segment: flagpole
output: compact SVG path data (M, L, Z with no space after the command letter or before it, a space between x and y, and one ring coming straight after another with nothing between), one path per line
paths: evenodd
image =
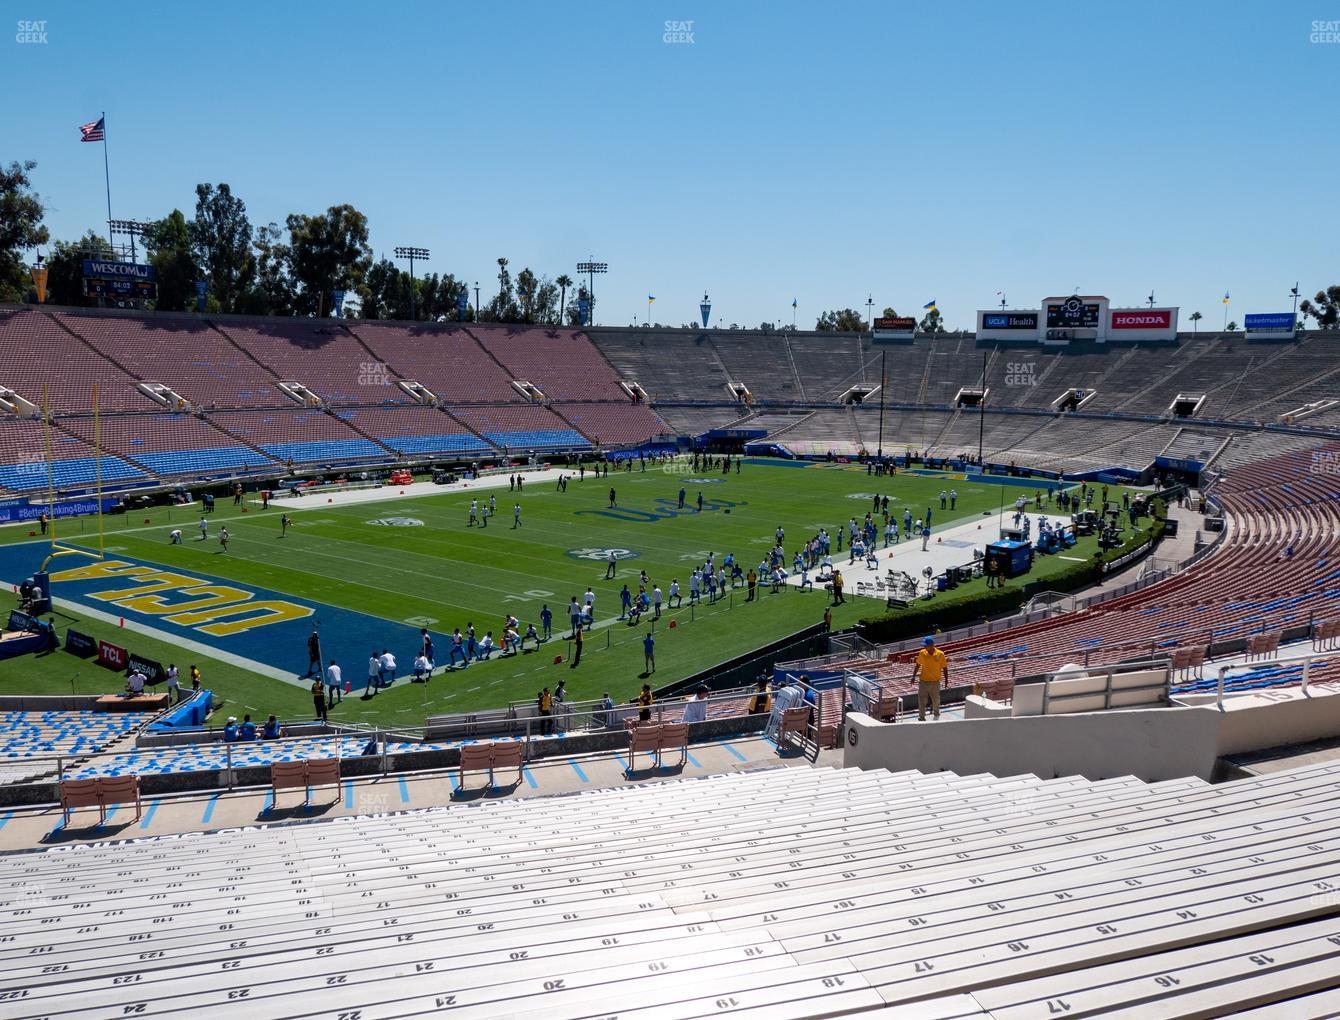
M101 118L103 125L104 159L105 182L106 188L108 223L108 229L109 251L113 242L111 232L112 210L110 196L110 185L107 134L107 127L105 123L105 111L102 111Z

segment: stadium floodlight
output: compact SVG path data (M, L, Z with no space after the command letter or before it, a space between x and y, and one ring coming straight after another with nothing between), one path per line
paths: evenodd
M411 305L411 319L416 320L416 308L414 280L415 282L414 266L415 260L423 261L428 259L430 255L429 249L415 246L396 246L393 251L396 258L409 261L410 265L411 283L410 297Z
M594 275L608 273L608 263L594 261L592 256L592 260L577 263L576 269L578 273L588 275L588 300L590 309L588 325L594 325L594 309L595 305L594 290Z
M129 237L132 264L136 259L137 254L135 244L136 237L142 237L152 226L150 222L122 219L108 219L109 236L122 235Z
M1297 281L1290 292L1290 294L1293 300L1293 313L1295 324L1297 319L1297 309L1300 295L1299 284Z

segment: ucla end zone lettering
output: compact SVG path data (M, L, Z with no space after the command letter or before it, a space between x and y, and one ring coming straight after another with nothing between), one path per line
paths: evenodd
M53 598L101 614L76 624L79 629L113 648L135 643L116 625L119 620L168 643L184 641L282 671L299 685L308 665L307 641L315 624L319 629L324 660L337 659L355 690L366 684L365 664L372 650L389 649L407 665L421 646L418 627L364 613L298 598L245 583L140 560L112 559L82 562L51 574ZM46 544L32 542L0 548L0 579L12 583L30 575L50 549ZM183 650L177 664L190 654Z
M652 501L653 505L652 509L641 509L625 506L619 506L606 509L592 509L573 511L574 516L596 515L616 520L634 522L652 522L682 516L689 516L699 512L696 498L687 499L684 507L679 509L677 500L666 498L659 498ZM702 502L702 512L725 510L748 504L744 501L734 501L718 498L704 498Z
M251 591L224 585L212 584L201 578L117 560L95 562L52 574L52 583L103 582L112 585L109 590L85 591L86 597L122 610L163 617L166 622L196 629L207 635L224 636L242 633L256 628L313 616L312 607L276 599L255 600Z

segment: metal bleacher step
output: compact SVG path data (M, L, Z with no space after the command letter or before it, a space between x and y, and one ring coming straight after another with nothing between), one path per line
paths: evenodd
M701 1016L798 1018L872 1012L903 1019L1045 1015L1053 998L1077 1003L1066 1015L1192 1016L1311 994L1340 977L1330 889L1340 884L1340 766L1316 766L1213 786L1192 779L1161 782L820 769L735 773L557 797L491 802L137 841L73 846L57 854L21 852L0 860L0 964L7 973L0 1017L198 1016L231 1005L249 1019L453 1016L667 1020ZM1180 982L1165 989L1154 979L1170 974Z

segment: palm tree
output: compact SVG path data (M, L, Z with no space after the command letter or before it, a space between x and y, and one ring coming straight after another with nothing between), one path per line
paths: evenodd
M559 325L563 324L566 313L566 292L567 288L573 285L573 281L565 272L555 280L555 283L560 286L561 290L559 309Z
M1196 311L1191 314L1189 318L1193 325L1193 335L1198 332L1198 323L1203 317L1202 313Z

